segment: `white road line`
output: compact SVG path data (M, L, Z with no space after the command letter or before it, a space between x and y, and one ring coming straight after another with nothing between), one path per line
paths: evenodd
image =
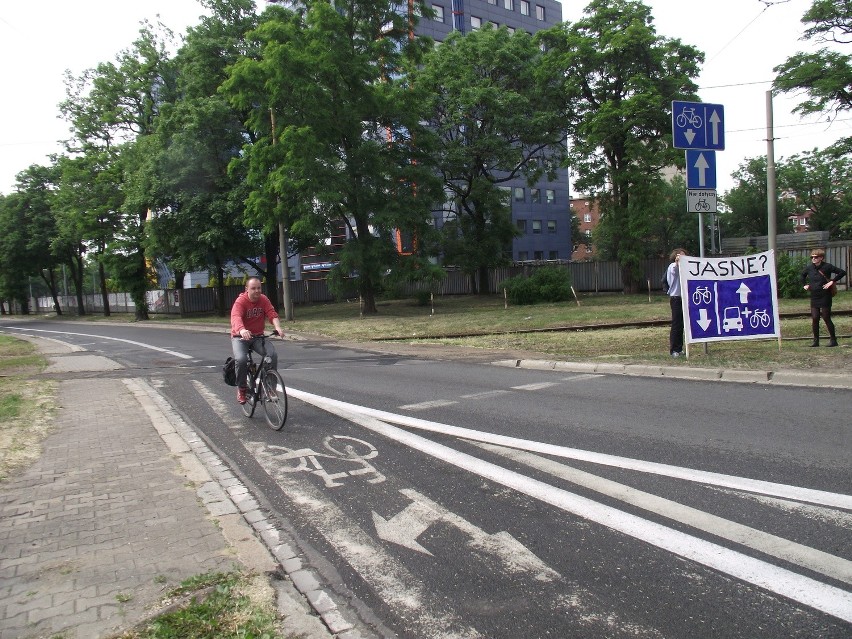
M562 378L562 381L578 381L603 377L605 376L601 374L578 374L567 377Z
M148 344L126 339L110 337L99 335L62 331L56 331L41 329L37 329L14 327L3 327L17 330L44 333L49 333L65 335L72 335L89 337L99 339L122 342L148 349L164 353L183 359L192 359L192 356Z
M447 406L459 403L454 400L435 400L401 406L397 407L402 410L409 410L414 411L446 406Z
M291 395L389 438L469 472L503 485L584 519L597 523L657 547L848 622L852 622L852 592L848 592L719 545L641 518L536 480L382 422L360 410L353 410L352 405L296 390Z
M466 395L462 395L461 398L466 399L481 399L493 397L509 393L511 391L505 390L492 390Z
M675 478L710 485L845 509L852 510L852 495L848 495L711 472L634 459L499 435L430 421L410 416L392 413L326 398L288 387L288 394L309 403L314 403L314 399L387 422L421 430L538 453Z
M523 385L511 387L514 390L522 390L531 391L540 390L552 387L557 385L559 383L553 382L545 382L541 383L534 383Z
M250 440L251 430L239 427L243 443L265 470L300 509L309 514L312 524L350 566L377 591L383 600L401 609L401 615L413 634L426 639L482 639L482 635L458 618L432 593L423 587L421 579L410 572L391 554L375 543L372 537L356 524L319 490L308 483L300 481L281 467L277 452L271 450L265 442ZM194 386L226 424L232 425L234 420L226 405L202 383L192 380Z
M476 443L482 448L581 486L701 530L847 583L852 584L852 561L779 537L631 487L614 481L609 480L543 457L526 452L488 444Z

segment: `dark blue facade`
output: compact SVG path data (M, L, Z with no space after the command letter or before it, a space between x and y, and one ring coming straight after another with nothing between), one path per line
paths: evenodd
M513 221L521 234L513 242L511 258L515 261L570 259L572 254L569 184L568 169L561 169L555 181L542 180L530 188L523 179L505 183L509 190ZM416 34L442 41L453 29L465 33L490 23L497 28L503 26L515 30L522 29L531 34L560 23L562 19L562 4L554 0L434 0L430 5L436 12L435 19L421 19L416 30ZM435 222L439 226L444 223L439 213Z

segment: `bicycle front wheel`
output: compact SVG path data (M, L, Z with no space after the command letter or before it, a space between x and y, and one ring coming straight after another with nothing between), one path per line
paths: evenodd
M286 421L288 412L288 401L285 387L278 372L270 369L262 378L263 395L262 400L267 423L272 429L277 431L282 429Z

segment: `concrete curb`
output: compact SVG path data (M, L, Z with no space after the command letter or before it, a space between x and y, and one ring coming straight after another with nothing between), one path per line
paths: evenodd
M660 377L695 380L794 386L822 387L840 389L852 389L852 376L842 374L822 373L808 371L788 370L771 371L767 370L721 369L690 367L583 362L572 362L545 360L510 359L493 361L492 365L506 367L545 371L621 375L652 377Z

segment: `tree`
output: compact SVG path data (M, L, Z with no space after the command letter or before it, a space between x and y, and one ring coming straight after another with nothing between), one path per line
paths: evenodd
M777 75L773 85L776 90L787 93L801 92L810 96L794 109L802 115L821 113L838 115L842 112L852 110L852 56L825 47L814 53L797 53L775 68ZM821 43L830 43L842 45L852 44L852 0L815 0L802 19L803 24L810 24L801 39Z
M29 314L29 298L27 286L28 278L31 273L30 258L27 248L27 238L26 207L23 196L17 192L6 196L0 196L0 300L15 300L19 302L24 314Z
M408 16L400 15L396 5L385 0L369 0L333 5L322 0L308 0L298 12L271 7L253 35L261 47L256 58L247 57L236 64L223 87L235 107L249 113L249 127L258 133L256 142L245 147L246 178L251 188L246 204L250 218L269 227L283 220L285 227L312 232L322 228L327 238L336 227L346 227L349 239L338 256L336 278L351 277L359 289L365 314L377 313L375 299L388 270L398 270L401 259L391 243L396 230L416 236L426 229L433 202L433 177L413 136L419 125L419 110L401 75L406 61L417 57L426 42L409 37L412 27ZM271 114L281 124L272 132ZM416 8L426 10L419 1Z
M54 303L54 308L57 315L62 315L62 309L58 298L57 269L61 265L61 261L52 244L57 232L57 216L55 206L55 195L59 181L59 168L57 163L50 166L33 165L17 175L16 191L20 196L20 204L24 209L24 215L27 222L25 229L27 241L26 249L29 256L29 264L45 283Z
M466 35L454 32L426 56L420 68L411 72L412 89L423 104L428 131L418 138L419 143L432 149L434 165L441 176L448 198L442 245L444 261L478 276L477 291L489 293L488 268L506 263L505 250L517 232L511 218L510 199L500 185L523 176L532 185L546 173L552 180L565 155L564 113L561 108L560 78L554 67L543 64L545 55L525 30L510 34L505 28L495 29L487 25Z
M181 287L184 271L212 268L216 269L220 300L224 298L224 270L228 260L239 259L260 267L253 259L265 249L259 230L245 227L243 202L248 194L242 171L229 171L229 163L238 155L245 140L254 134L243 126L245 116L230 106L217 89L226 76L225 67L236 62L246 47L245 34L258 23L251 0L211 0L205 3L213 11L198 26L191 28L175 59L176 89L175 101L161 105L151 160L144 165L149 170L150 200L154 213L148 228L148 248L151 254L166 259ZM277 227L274 234L272 260L267 256L267 290L274 305L278 306L276 281ZM220 303L220 314L227 311Z
M784 191L794 196L798 205L811 212L808 222L808 230L821 231L828 231L832 239L852 239L850 224L852 220L852 193L848 187L852 182L852 153L847 143L840 143L823 150L817 150L795 155L786 160L779 170L778 179Z
M566 122L571 143L568 164L577 176L575 189L598 197L603 214L597 246L603 254L619 260L626 292L638 290L641 278L641 258L650 230L648 212L654 209L663 167L683 164L683 154L671 146L671 101L676 100L696 100L694 80L704 56L694 47L657 35L649 7L634 0L594 0L585 8L585 17L573 24L565 23L538 34L548 51L548 59L564 74L563 97L567 112Z
M66 81L68 97L59 107L72 126L73 139L68 142L69 153L76 154L104 153L108 157L100 162L105 166L112 165L124 153L122 173L115 173L115 190L124 192L122 233L108 259L113 263L115 277L126 286L134 302L137 320L148 319L146 292L149 285L148 276L149 269L144 250L144 224L151 206L145 186L147 178L141 175L134 181L133 172L145 166L145 155L137 152L141 145L150 150L141 140L155 132L155 122L162 104L174 95L174 70L168 59L165 42L172 34L166 30L158 34L146 22L133 46L117 55L115 63L103 63L75 78L68 76ZM133 197L129 197L126 182L133 181Z
M768 234L767 177L767 162L765 157L750 158L742 163L732 175L737 185L725 194L722 199L727 209L720 217L723 231L726 237L738 237L763 236ZM790 229L789 216L793 209L794 203L788 198L779 198L776 203L776 229Z
M663 181L655 198L657 204L651 211L651 233L648 240L644 257L667 257L674 248L683 247L690 255L698 255L700 251L696 230L698 222L696 214L686 212L686 184L684 178L677 174L671 181Z

